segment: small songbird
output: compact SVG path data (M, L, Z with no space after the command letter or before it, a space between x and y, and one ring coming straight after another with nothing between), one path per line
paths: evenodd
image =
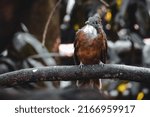
M106 63L107 49L107 38L105 33L103 30L102 24L101 23L101 19L98 13L93 16L94 17L89 17L88 21L85 22L86 25L77 31L76 36L74 43L74 57L76 64L80 65L82 68L82 65L86 65L101 64ZM101 79L95 79L91 80L78 80L77 82L77 86L80 87L90 87L95 88L101 90L102 86Z

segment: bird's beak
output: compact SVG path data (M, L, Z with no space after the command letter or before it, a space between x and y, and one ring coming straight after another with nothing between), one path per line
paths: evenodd
M89 24L89 21L86 21L85 24Z

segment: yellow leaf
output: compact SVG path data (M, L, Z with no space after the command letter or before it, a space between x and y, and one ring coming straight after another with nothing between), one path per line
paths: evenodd
M117 89L118 91L122 93L127 89L127 85L125 84L120 84Z
M74 29L76 32L79 28L79 25L77 24L74 25Z
M143 92L139 92L137 96L137 100L142 100L144 97L144 93Z
M112 18L112 14L110 10L108 10L105 16L105 20L109 22Z

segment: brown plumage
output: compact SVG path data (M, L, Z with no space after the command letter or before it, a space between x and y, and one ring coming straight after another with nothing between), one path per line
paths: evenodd
M79 30L76 34L76 38L74 44L74 48L75 48L74 52L74 56L76 64L85 65L91 65L95 64L106 63L107 49L107 40L105 32L103 30L101 22L101 19L98 14L97 14L92 17L90 17L86 23L86 25L80 29ZM80 81L77 81L77 86L80 87L93 87L99 89L101 89L101 80L84 80Z

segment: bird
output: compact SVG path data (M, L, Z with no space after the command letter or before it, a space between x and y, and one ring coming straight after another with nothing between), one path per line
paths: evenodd
M104 66L105 62L106 64L107 52L107 38L102 26L101 19L100 15L97 13L90 17L89 17L87 21L86 20L85 25L76 32L74 43L74 56L75 64L81 66L81 69L83 65L91 65L100 64ZM76 83L77 87L91 87L100 90L102 89L102 86L101 79L91 79L89 80L77 80Z

